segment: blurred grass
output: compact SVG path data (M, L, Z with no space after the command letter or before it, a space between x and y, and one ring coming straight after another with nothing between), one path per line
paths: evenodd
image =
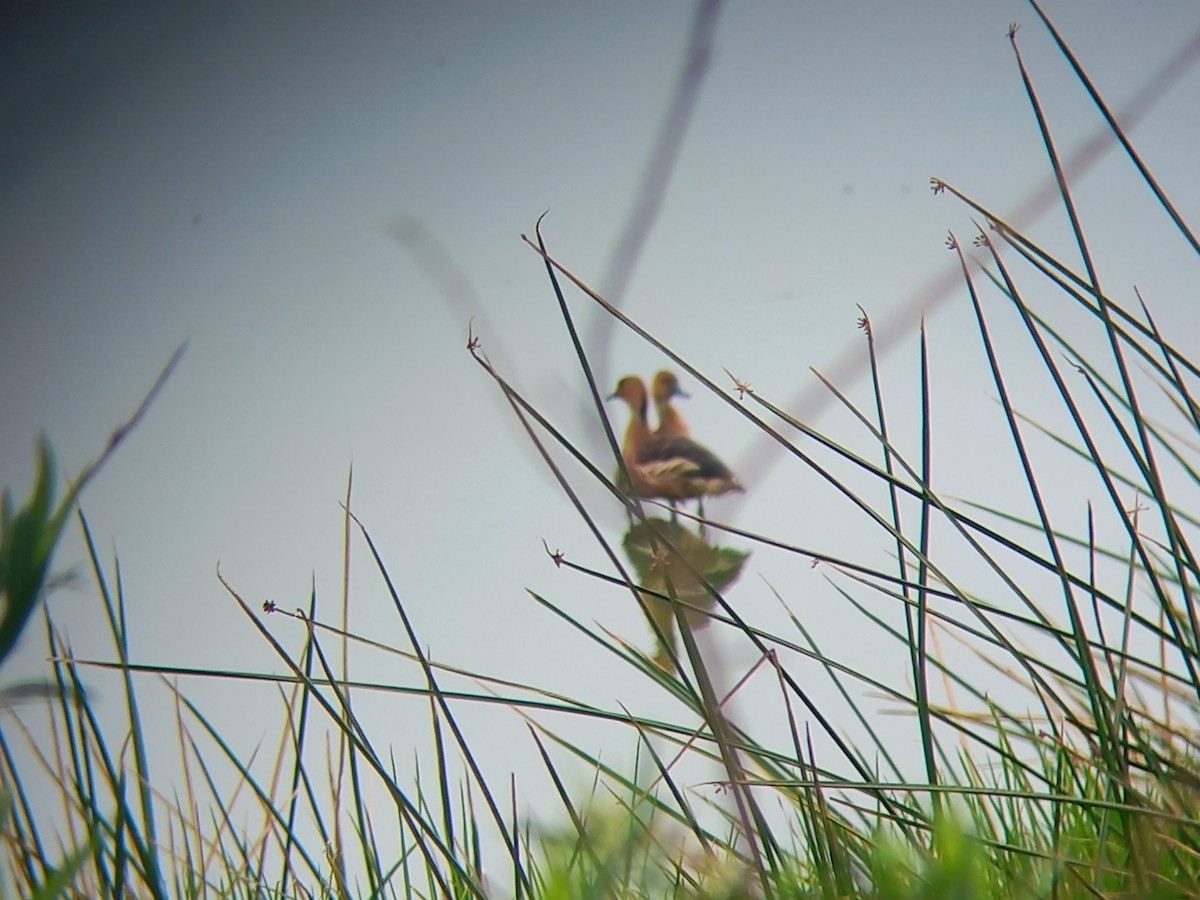
M8 725L0 732L0 826L4 897L870 897L874 898L1181 897L1200 895L1200 644L1197 635L1194 491L1200 415L1192 387L1200 368L1161 331L1140 295L1133 304L1105 291L1014 28L1016 60L1075 241L1066 251L1040 246L956 186L934 178L933 190L959 198L982 226L968 244L950 234L996 404L972 413L999 416L1012 468L990 462L979 477L1003 481L1007 505L947 497L938 488L936 378L943 377L937 340L920 330L916 398L893 396L876 358L869 315L860 318L873 384L865 407L822 378L860 431L822 434L740 380L727 392L576 277L535 238L613 455L618 442L573 320L564 280L723 401L862 514L864 547L882 536L892 549L890 565L839 557L680 511L669 521L609 479L612 461L589 459L512 387L472 335L468 346L613 564L600 572L551 553L556 565L625 596L645 612L655 651L580 621L562 602L530 593L541 606L676 703L672 720L639 716L636 703L601 709L556 691L444 665L427 653L382 555L345 495L345 564L340 621L325 622L315 591L305 610L256 609L217 574L283 666L283 675L134 664L119 565L101 561L82 511L77 517L116 651L111 661L80 660L46 616L50 677L38 688L9 687ZM908 671L884 682L870 663L827 652L780 587L769 586L786 613L787 630L756 623L730 599L750 556L725 541L814 560L866 646L894 645ZM31 620L46 587L54 547L94 464L56 505L52 454L41 445L33 494L19 510L6 493L0 537L0 660ZM470 742L455 712L467 703L502 705L522 719L562 810L557 827L537 826L520 812L519 785L486 778L486 746ZM166 679L183 674L276 684L281 702L276 742L243 756L201 708ZM378 727L360 714L365 691L423 696L428 702L428 763L403 778ZM402 648L348 629L350 556L365 546L407 638ZM625 769L545 723L559 716L626 727L638 758ZM1191 253L1200 246L1047 18L1041 17ZM618 540L600 529L572 486L576 477L596 479L629 512L630 529ZM415 687L351 679L350 653L369 648L414 667ZM1012 384L1024 384L1033 358L1065 426L1032 422ZM86 687L88 671L120 673L124 721L102 723ZM157 675L175 698L174 723L148 726L139 704L139 684ZM151 772L146 744L174 740L184 778L177 784ZM735 676L718 666L699 630L749 651L753 662ZM887 409L918 409L915 450L892 436ZM1067 305L1084 314L1078 332L1052 326L1045 309ZM297 619L304 639L290 648L267 623L268 617ZM728 701L752 686L771 699L736 717ZM49 742L38 740L24 718L30 707L49 714ZM1045 463L1044 447L1067 451L1071 477ZM1023 336L1025 347L1000 345L992 320ZM1061 489L1083 484L1093 498L1081 512ZM694 762L722 773L715 787L691 779ZM881 697L901 716L884 723L868 704ZM914 740L921 750L915 768L897 751ZM449 690L449 676L473 678L475 689ZM581 770L593 776L589 790L572 792ZM34 801L47 784L59 810ZM555 445L579 468L565 470Z

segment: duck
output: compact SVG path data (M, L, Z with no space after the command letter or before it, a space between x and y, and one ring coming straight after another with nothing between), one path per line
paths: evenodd
M744 487L730 469L711 451L686 435L660 434L652 431L647 420L648 392L644 381L636 375L629 375L620 379L614 392L608 399L622 399L629 407L631 416L622 441L622 455L633 483L633 493L640 497L665 499L672 502L745 491Z
M690 437L690 430L685 419L672 403L673 397L689 397L680 387L678 379L674 372L664 369L655 374L652 384L652 395L659 421L655 434L664 437Z

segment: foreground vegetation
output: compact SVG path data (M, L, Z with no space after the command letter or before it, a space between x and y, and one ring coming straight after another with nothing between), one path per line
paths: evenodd
M346 647L378 644L305 612L255 606L224 585L281 660L284 699L278 743L265 780L258 760L240 757L198 707L178 693L176 729L186 779L178 789L156 782L147 764L147 728L138 706L139 681L159 671L131 664L121 583L96 552L86 518L78 512L100 601L107 611L125 692L126 726L105 731L87 693L87 673L48 620L49 681L9 691L10 723L0 733L0 820L7 895L27 897L758 896L877 897L1200 896L1200 647L1192 498L1200 408L1190 393L1200 370L1158 327L1148 305L1102 289L1064 167L1023 62L1020 67L1075 240L1072 254L1049 251L951 184L935 179L934 192L955 196L971 210L980 230L966 241L950 236L998 404L977 414L1001 417L1011 466L987 463L989 480L1015 472L1006 509L945 497L935 488L932 397L937 351L921 333L918 369L920 426L916 452L893 443L870 320L861 320L874 391L866 409L828 384L874 447L870 455L851 449L851 437L819 433L740 381L728 393L574 276L534 237L563 317L575 337L567 286L601 305L817 476L836 486L895 550L891 568L829 556L717 522L667 521L657 507L624 498L608 460L590 460L506 382L475 338L469 346L609 555L612 570L594 573L559 555L555 561L643 606L656 640L653 654L591 628L549 598L535 598L679 704L675 721L654 720L474 673L488 689L466 697L441 687L450 671L426 655L382 556L347 504L347 525L372 557L410 644L401 653L421 667L434 769L404 777L355 712L364 687L345 676ZM827 568L829 589L855 614L865 642L892 642L908 659L907 681L882 682L860 661L827 655L795 614L788 633L759 627L725 599L747 559L731 540L811 557ZM0 548L0 654L8 654L49 586L51 553L94 466L55 504L52 457L45 450L32 497L20 508L5 497ZM497 697L529 717L531 741L563 803L560 829L536 828L515 813L515 787L489 783L455 716L463 701ZM771 722L737 720L696 634L703 628L754 648L756 663L736 686L768 676L778 686ZM623 773L538 721L543 711L623 723L640 743L643 764ZM556 443L628 508L631 526L622 541L604 535L547 448ZM1140 159L1064 43L1059 45L1191 254L1200 245ZM1028 419L1008 383L1032 361L1068 428L1050 430ZM53 741L33 745L38 771L22 770L13 744L26 738L22 717L49 706ZM853 742L810 689L814 662L837 691L863 739ZM700 793L678 773L690 758L717 763L724 773L719 793ZM299 651L287 649L268 627L268 615L295 615L310 625ZM575 345L615 458L618 444L580 341ZM896 756L896 729L917 736L921 761L915 772ZM1094 502L1063 516L1062 488L1082 483ZM985 667L956 666L939 647L944 639L968 648ZM991 322L1005 321L1025 337L1022 351L1002 349ZM880 695L907 717L883 724L861 698ZM28 785L48 778L61 809L37 802ZM596 788L582 798L569 788L581 766L595 775ZM231 795L212 774L220 761L242 776ZM1044 446L1057 447L1071 463L1044 471ZM1066 331L1046 309L1072 310Z

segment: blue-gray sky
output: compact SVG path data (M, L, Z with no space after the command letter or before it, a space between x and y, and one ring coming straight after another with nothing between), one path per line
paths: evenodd
M530 601L526 587L647 646L650 638L629 598L553 567L540 541L598 568L605 558L518 430L501 395L463 348L473 313L484 347L536 404L580 441L593 441L577 414L585 387L539 260L519 239L543 211L551 252L599 287L675 82L693 8L687 4L215 4L176 10L145 4L101 11L67 7L10 20L0 40L0 383L0 482L26 490L37 432L47 433L69 472L96 454L180 341L188 352L159 401L83 499L102 554L119 554L136 661L278 672L282 669L215 580L215 564L248 601L305 606L313 583L330 618L341 601L341 497L353 462L354 508L373 533L428 649L441 660L582 695L604 705L644 699L646 713L670 706ZM1078 148L1101 123L1032 11L1022 3L815 4L731 2L719 17L711 66L661 209L623 298L626 310L724 386L723 366L781 403L848 352L861 354L857 303L880 322L955 263L942 244L947 229L973 233L964 207L927 189L930 176L941 176L1008 216L1045 183L1049 170L1005 32L1012 21L1064 152ZM1117 153L1079 174L1080 202L1112 291L1129 302L1135 282L1173 333L1197 334L1196 265ZM1048 2L1046 6L1114 108L1122 108L1200 29L1194 2L1162 2L1133 13L1127 3ZM889 541L795 463L768 469L739 505L712 505L744 527L825 551L885 557ZM992 407L992 395L962 296L930 313L929 332L946 424L947 490L998 499L970 478L995 431L951 428ZM1131 134L1183 212L1199 209L1200 70L1191 67L1147 109ZM781 623L768 581L799 611L820 604L815 623L833 653L859 654L830 592L805 560L757 549L735 597L750 619ZM267 691L189 681L183 685L251 748L276 697ZM686 411L696 433L735 466L755 441L754 430L715 398L695 389ZM359 543L352 585L352 627L403 645L402 631ZM55 617L83 657L110 657L94 592L86 584L52 598ZM888 364L900 438L914 451L916 316ZM467 283L455 303L429 274L429 258L396 237L417 230L442 246ZM602 372L652 374L663 358L620 329ZM494 750L498 772L533 765L515 715L479 715L510 742ZM1069 253L1058 209L1024 224ZM42 641L32 639L5 679L42 672ZM362 662L362 677L419 682L401 663ZM586 490L614 540L623 525L614 501ZM864 440L846 414L826 408L815 424ZM722 651L733 676L754 662L751 649L733 642ZM877 674L904 683L903 656L888 648ZM72 534L56 559L60 568L82 563L82 543ZM421 740L417 724L393 732L399 758ZM297 647L300 627L278 616L269 627ZM581 324L594 323L588 301L573 295ZM630 751L631 739L613 735L613 760ZM397 706L381 715L423 715L421 706Z

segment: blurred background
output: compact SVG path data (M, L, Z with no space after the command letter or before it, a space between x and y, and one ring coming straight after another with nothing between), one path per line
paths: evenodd
M181 341L188 350L154 407L82 498L104 564L118 559L135 662L207 669L285 671L216 579L216 566L250 605L306 606L315 590L320 617L336 622L342 598L343 500L353 465L353 509L371 532L425 647L436 660L654 716L675 703L536 603L528 590L651 651L651 635L628 594L553 565L543 546L606 572L607 559L518 426L499 389L467 353L468 322L496 367L606 471L613 467L541 260L521 240L541 214L550 253L733 394L726 368L765 397L869 454L873 441L814 379L810 366L830 374L856 402L869 404L859 304L881 333L895 440L917 458L917 331L923 313L930 339L940 483L945 491L1003 504L1004 486L978 474L1003 432L947 231L968 240L976 231L963 204L928 190L936 175L1074 260L1061 208L1042 198L1051 174L1006 33L1011 22L1072 173L1089 236L1110 292L1132 306L1134 284L1181 345L1197 332L1196 262L1111 142L1087 148L1103 124L1035 14L1026 4L946 2L914 4L749 2L712 6L706 19L690 4L417 3L34 6L6 11L0 51L0 481L22 496L32 483L34 439L46 433L69 474L96 456ZM1200 207L1199 15L1194 2L1162 2L1133 13L1126 3L1049 0L1046 7L1184 215ZM742 475L746 497L711 502L712 517L820 552L885 563L893 543L808 468L771 450L738 411L684 376L692 432ZM752 554L730 599L752 623L787 628L776 590L835 656L870 661L877 677L904 690L906 654L849 627L824 571L804 557L729 540ZM275 688L184 677L179 684L245 754L279 728ZM55 560L80 578L50 598L54 619L83 659L114 657L76 527ZM460 711L493 776L515 771L533 797L546 783L521 720L511 709L464 705ZM628 371L648 377L667 360L572 290L568 297L605 390ZM389 597L360 540L352 542L350 629L408 649ZM372 697L367 728L402 761L427 748L428 710L423 701ZM561 453L556 454L613 542L627 526L619 506ZM350 667L358 678L420 686L420 671L395 657L362 652ZM633 735L588 725L590 746L621 771L631 767ZM729 685L757 662L754 648L709 631ZM4 679L44 674L45 640L33 629ZM280 615L265 623L288 647L299 648L304 627ZM147 715L171 716L169 694L145 678ZM897 752L917 757L917 729L897 719ZM117 682L97 671L95 693L121 713ZM1094 487L1067 488L1075 524ZM996 312L999 339L1019 340L1019 323ZM684 76L690 40L712 52ZM835 704L814 666L812 691ZM749 691L737 714L756 714Z

